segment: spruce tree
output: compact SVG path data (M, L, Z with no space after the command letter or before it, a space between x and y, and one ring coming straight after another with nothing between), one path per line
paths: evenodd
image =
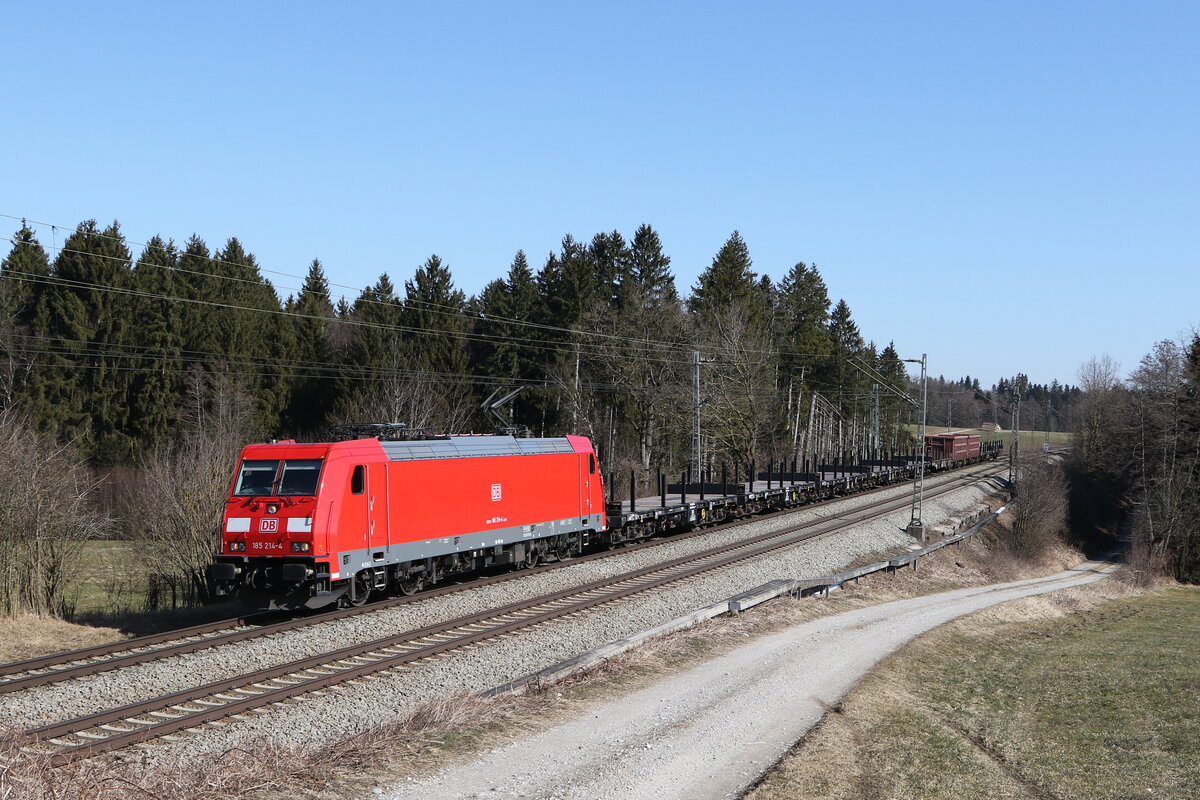
M702 321L710 321L718 314L733 307L742 307L750 312L755 323L761 321L761 303L754 302L761 296L757 289L757 276L752 269L752 263L747 245L736 229L715 256L710 267L701 274L689 300L689 310Z
M557 257L552 254L539 277L539 290L545 311L543 320L546 324L562 328L570 328L576 326L598 301L603 301L602 285L592 258L585 247L568 234L563 238L560 252ZM565 334L559 334L559 338L566 338Z
M490 282L475 302L479 320L475 330L481 339L476 349L475 373L486 378L494 378L499 382L528 379L536 377L540 352L523 343L530 338L543 338L543 333L522 324L534 322L537 316L539 300L536 282L523 251L518 251L511 264L506 279Z
M465 319L466 299L463 292L454 287L451 271L435 253L415 273L412 280L406 281L403 317L410 336L410 351L414 365L430 372L457 377L465 376L467 369L467 355L462 334Z
M617 230L607 233L597 233L588 248L588 252L593 262L598 294L609 307L618 308L620 301L620 285L629 280L631 271L630 250L623 237Z
M394 369L406 352L404 335L400 328L404 324L403 309L389 276L384 272L374 285L366 287L347 312L349 340L346 346L341 393L352 405L357 403L359 397L374 390L375 384L387 370Z
M0 408L10 408L24 391L38 356L37 342L30 337L38 297L45 289L50 270L49 259L34 233L26 224L15 235L12 249L0 265L0 366Z
M880 393L880 419L881 443L886 447L894 450L906 446L909 438L903 427L903 422L911 417L910 406L890 391L883 389ZM875 368L886 380L891 387L902 392L907 392L909 388L907 371L894 346L894 342L889 342L876 361Z
M826 375L829 380L828 390L833 393L843 417L850 418L865 400L866 381L861 372L848 364L851 358L858 357L864 352L865 344L846 301L841 298L834 308L830 316L829 328L831 348Z
M786 375L798 375L803 367L810 381L815 379L814 367L818 359L827 355L831 347L830 332L828 327L830 303L826 287L815 265L810 267L803 262L797 262L779 284L778 299L777 336L781 349L782 367Z
M211 370L214 363L220 359L223 343L226 339L224 318L217 310L217 304L225 302L220 279L215 275L210 252L205 242L194 233L187 241L178 257L178 288L180 297L193 302L185 303L182 308L182 326L184 338L185 366L192 363L205 365Z
M133 270L132 285L137 294L133 299L131 324L143 354L140 368L131 376L126 401L130 412L129 433L138 441L140 451L150 451L163 444L175 423L183 389L182 324L185 304L168 299L178 296L177 251L173 242L165 242L157 235L149 240Z
M50 263L47 255L32 229L24 225L14 235L12 249L0 265L0 283L3 287L3 299L6 318L13 324L27 330L32 324L37 298L46 285L46 279L50 274Z
M290 387L290 373L279 366L287 356L279 330L285 323L278 312L282 310L278 297L271 283L264 278L254 256L246 250L237 238L230 238L224 247L212 256L212 271L217 280L214 285L227 308L210 308L211 313L223 321L218 341L218 351L244 376L240 384L253 396L256 418L251 428L258 436L277 430Z
M664 253L659 235L649 224L642 224L636 231L630 246L630 271L634 282L641 289L642 301L648 309L656 309L679 306L679 298L673 275L670 270L670 257Z
M291 361L297 364L286 414L288 428L295 434L316 435L325 422L336 400L332 378L337 377L327 369L331 358L331 337L335 314L329 295L329 285L319 260L313 259L299 295L288 303L288 308L292 338Z
M517 374L514 342L507 341L502 332L510 325L505 318L507 308L506 285L504 279L496 279L489 282L479 294L471 299L468 306L474 320L473 332L478 336L470 345L471 372L485 378L493 378L500 382Z
M39 297L33 325L34 334L56 352L47 355L30 380L30 401L37 424L63 437L78 438L89 432L88 452L103 462L117 462L132 457L133 441L125 432L128 416L125 400L128 390L130 296L119 291L128 288L131 281L130 255L116 221L103 230L91 219L83 223L66 240L52 268L52 284Z

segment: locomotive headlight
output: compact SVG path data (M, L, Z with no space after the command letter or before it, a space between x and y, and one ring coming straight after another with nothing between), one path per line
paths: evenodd
M228 543L228 549L232 552L245 552L246 548L246 542L244 541L232 541Z
M274 504L270 504L266 506L267 512L271 514L277 513L279 509L278 505Z
M309 542L297 541L293 541L291 544L291 552L304 553L311 551L311 545Z

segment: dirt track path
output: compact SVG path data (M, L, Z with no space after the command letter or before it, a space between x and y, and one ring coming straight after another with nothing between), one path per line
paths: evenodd
M516 797L567 800L666 800L673 797L700 800L735 797L790 749L821 717L825 709L836 702L881 659L916 636L957 617L1001 602L1093 582L1106 576L1112 565L1089 562L1062 573L1044 578L954 591L893 602L812 621L751 642L732 652L626 696L599 704L584 716L485 754L478 760L393 789L391 800Z

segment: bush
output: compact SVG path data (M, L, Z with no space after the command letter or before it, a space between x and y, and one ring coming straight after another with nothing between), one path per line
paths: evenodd
M105 535L110 521L95 504L97 482L71 444L59 445L50 435L36 431L24 418L8 410L0 414L0 488L0 608L3 614L28 613L64 616L68 611L68 590L79 578L78 560L85 541Z
M1016 502L1013 507L1012 544L1017 553L1028 558L1038 557L1053 545L1063 540L1067 529L1068 505L1068 485L1062 462L1057 458L1038 453L1023 457L1018 466L1016 481Z

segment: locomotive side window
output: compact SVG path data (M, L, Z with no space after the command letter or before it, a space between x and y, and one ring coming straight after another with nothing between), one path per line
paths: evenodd
M322 459L291 459L284 462L279 484L278 494L282 496L314 496L317 491L319 477L322 463Z
M589 454L589 474L596 474L596 459L594 454Z
M271 494L279 464L278 460L247 460L243 462L237 485L234 492L234 496L262 496Z
M353 471L351 481L351 490L352 494L359 495L365 491L365 469L363 465L356 465Z

